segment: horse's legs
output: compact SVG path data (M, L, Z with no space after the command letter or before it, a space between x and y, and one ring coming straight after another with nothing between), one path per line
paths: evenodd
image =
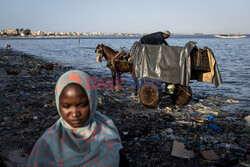
M121 74L118 70L117 74L118 80L118 90L122 87L121 84L122 83L121 80Z
M113 90L115 90L115 86L116 78L116 72L114 71L110 71L112 72L113 84Z
M135 87L134 94L136 97L138 94L138 80L136 76L134 71L132 71L131 74L135 83Z

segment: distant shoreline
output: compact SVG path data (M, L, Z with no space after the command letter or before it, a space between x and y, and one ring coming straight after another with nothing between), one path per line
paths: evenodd
M25 38L34 39L48 39L53 38L51 39L59 38L57 39L66 38L77 39L79 38L79 36L23 36L25 37L17 36L8 36L4 37L0 37L1 40L1 38L4 39L6 38L13 39L11 38L16 39L27 39ZM116 36L114 35L110 36L112 35L107 36L103 35L105 36L96 36L92 35L94 36L80 36L80 39L81 38L113 38L122 37L120 38L124 37L137 38L142 36Z
M0 40L5 39L79 39L80 36L80 39L91 39L95 38L100 39L105 39L110 38L108 39L117 38L124 38L137 39L143 36L141 35L92 35L84 36L86 35L83 35L79 36L22 36L0 36ZM172 37L185 36L213 36L217 34L174 34L170 36ZM243 34L246 35L248 37L250 34Z

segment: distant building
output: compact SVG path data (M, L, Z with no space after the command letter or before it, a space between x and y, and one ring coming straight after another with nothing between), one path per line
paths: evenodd
M24 37L26 35L22 32L21 31L20 36Z
M76 32L70 32L69 35L74 36L78 36L80 34Z
M9 29L4 32L8 35L17 35L17 31L10 29Z
M30 32L32 36L37 36L38 35L38 31L32 31Z
M44 35L44 32L40 31L31 31L31 35L36 36L40 36Z
M51 32L44 32L45 37L46 36L50 36L51 34Z
M29 33L33 36L36 36L36 31L32 31Z
M67 32L60 32L59 35L66 36L67 34Z
M44 34L44 32L42 31L37 31L37 35L39 36L43 36Z
M87 36L89 35L85 32L83 32L82 34L83 36Z
M55 35L55 32L50 32L50 35L53 36Z

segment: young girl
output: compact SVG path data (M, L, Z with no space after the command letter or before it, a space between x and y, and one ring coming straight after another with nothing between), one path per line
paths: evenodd
M56 123L49 128L39 139L34 146L28 162L28 167L45 166L91 166L118 166L120 160L119 151L122 147L121 140L118 131L113 122L113 121L96 110L97 104L97 93L95 89L91 89L91 85L88 81L89 76L85 73L77 70L72 70L62 75L59 79L56 86L55 93L57 110L60 116Z

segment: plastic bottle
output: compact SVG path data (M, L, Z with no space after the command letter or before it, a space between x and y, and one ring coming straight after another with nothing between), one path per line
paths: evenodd
M214 124L207 124L207 126L218 132L221 132L222 130L220 127Z
M243 151L246 152L246 150L242 148L237 145L233 144L221 143L222 144L217 144L217 147L220 148L224 148L228 150L230 149Z

